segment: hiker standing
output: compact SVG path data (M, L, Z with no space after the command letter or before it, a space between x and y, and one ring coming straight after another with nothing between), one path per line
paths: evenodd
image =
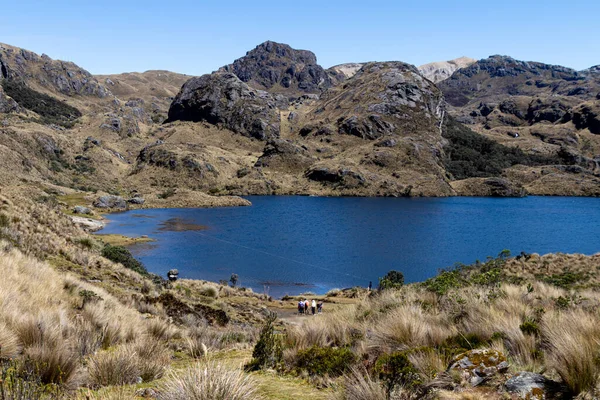
M298 312L299 314L303 314L304 312L304 301L300 300L298 304Z
M371 291L372 287L372 281L370 281L368 286L368 290Z
M319 301L317 305L317 311L320 315L322 313L322 309L323 303L322 301Z
M306 298L305 301L305 314L308 315L309 311L310 304L308 300Z
M313 299L312 302L311 307L312 315L314 316L316 313L316 309L317 303L316 305L316 300Z

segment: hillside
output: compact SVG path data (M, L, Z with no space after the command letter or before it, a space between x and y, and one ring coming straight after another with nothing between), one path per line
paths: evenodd
M195 78L162 70L95 77L73 63L60 61L6 45L0 48L0 60L3 79L0 102L2 108L0 182L11 192L16 181L42 196L46 191L68 194L81 190L82 205L90 206L99 196L109 193L133 201L127 207L248 204L226 195L290 194L385 196L523 195L527 193L562 195L600 195L600 182L597 173L598 136L596 132L598 74L594 68L581 72L535 63L524 63L496 56L457 71L437 87L423 77L415 67L399 62L347 64L324 70L313 53L274 42L265 42L215 73Z

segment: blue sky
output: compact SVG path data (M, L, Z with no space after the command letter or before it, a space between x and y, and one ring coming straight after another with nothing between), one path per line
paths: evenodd
M600 64L600 0L547 1L531 0L505 0L494 2L477 0L365 1L339 0L294 2L286 1L162 1L110 0L48 1L23 0L14 2L4 1L0 9L0 41L60 59L72 61L97 74L163 69L194 75L211 72L241 56L261 42L269 40L287 43L296 48L308 49L316 53L319 63L326 67L347 62L399 60L418 65L432 61L452 59L464 55L479 59L494 54L502 54L529 61L539 61L581 69Z

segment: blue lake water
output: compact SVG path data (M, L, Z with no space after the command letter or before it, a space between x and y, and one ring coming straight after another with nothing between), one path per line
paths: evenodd
M378 279L391 269L403 271L407 282L421 281L435 275L439 269L451 266L456 262L469 263L496 255L505 248L516 254L522 251L541 253L556 252L593 254L600 251L600 199L563 197L493 198L333 198L290 196L250 196L253 206L209 209L159 209L130 211L109 216L110 224L100 233L116 233L131 236L149 235L157 242L132 246L130 250L150 271L164 276L169 269L178 268L181 278L195 278L216 281L229 278L233 272L239 275L240 284L261 292L267 287L272 296L308 292L324 293L332 288L367 286L370 280L376 286ZM203 225L203 230L173 230L173 222Z

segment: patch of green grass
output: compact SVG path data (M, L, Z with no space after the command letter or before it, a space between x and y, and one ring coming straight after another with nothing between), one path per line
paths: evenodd
M333 377L342 375L350 369L357 361L356 355L349 348L338 348L313 346L307 349L299 351L296 360L296 367L300 370L306 371L309 374L315 376L323 376L328 375Z
M116 263L121 263L125 267L145 276L148 275L148 272L144 265L139 261L135 259L129 250L122 246L113 246L107 243L102 251L102 256Z

